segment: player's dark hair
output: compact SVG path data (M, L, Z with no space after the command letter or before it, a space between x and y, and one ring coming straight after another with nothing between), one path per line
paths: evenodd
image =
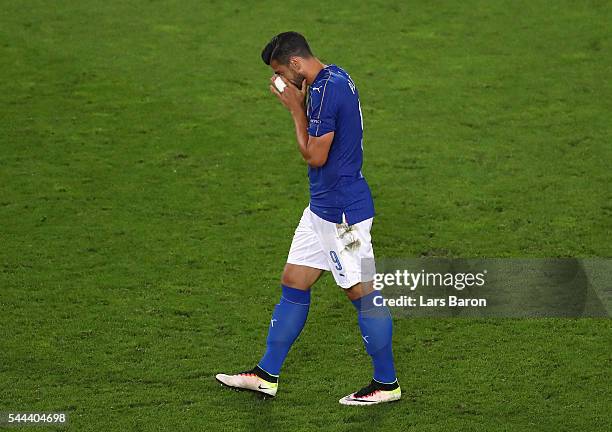
M272 40L266 45L261 54L262 60L266 65L270 65L271 61L274 60L278 61L280 64L287 65L291 56L299 56L305 58L312 57L312 53L306 39L301 34L291 31L281 33L272 38Z

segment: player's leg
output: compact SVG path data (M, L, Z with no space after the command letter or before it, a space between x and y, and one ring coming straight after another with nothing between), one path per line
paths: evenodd
M381 296L380 292L373 289L372 282L375 272L374 257L370 234L372 218L354 225L342 224L332 224L319 218L318 222L314 224L317 233L330 261L330 268L338 285L344 289L348 298L352 301L358 312L358 321L365 348L371 358L375 376L371 384L356 392L341 399L340 403L352 405L380 403L399 399L402 395L395 373L392 349L392 321L389 309L374 300L376 296Z
M307 266L288 263L286 263L281 279L281 284L287 286L300 290L309 290L316 282L323 273L322 269Z
M217 380L226 385L235 388L253 390L271 396L276 396L280 371L291 347L301 332L306 322L310 304L310 288L321 275L322 270L306 266L297 265L287 263L281 279L281 298L274 308L269 327L265 354L253 369L233 375L217 374Z
M365 349L370 357L373 368L373 381L367 386L341 399L340 403L347 405L358 405L371 404L396 400L401 397L401 390L396 376L392 348L392 321L389 309L381 303L382 293L373 289L371 282L361 282L345 290L346 295L352 302L358 313L358 321Z
M270 323L267 340L267 349L257 366L271 376L278 378L283 363L291 347L301 332L306 322L310 304L310 288L320 277L322 270L312 267L287 263L281 279L281 297L274 309Z
M323 271L328 269L326 260L317 238L312 230L309 212L305 211L295 232L286 265L281 278L281 297L279 303L275 306L269 326L266 352L256 366L251 370L234 375L217 374L217 380L231 387L253 390L272 396L276 395L279 374L283 363L291 347L299 335L306 321L310 303L310 288L318 279Z

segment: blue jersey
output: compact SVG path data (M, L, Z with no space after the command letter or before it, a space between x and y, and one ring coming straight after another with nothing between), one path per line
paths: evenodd
M323 219L336 223L346 222L352 225L374 216L374 207L370 189L361 171L363 159L363 149L362 145L363 127L361 110L358 91L350 76L341 68L332 64L321 70L310 86L307 113L309 123L308 132L310 136L318 137L333 131L334 135L326 163L321 167L308 167L310 186L310 210Z

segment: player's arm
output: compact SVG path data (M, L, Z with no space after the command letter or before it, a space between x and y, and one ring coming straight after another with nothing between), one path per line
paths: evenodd
M298 148L303 158L310 166L315 167L323 166L326 162L333 139L334 135L333 131L327 133L320 136L310 136L308 133L308 121L305 108L305 97L307 89L306 80L303 81L301 89L298 89L283 78L287 86L282 93L277 90L273 83L270 86L271 92L276 95L286 108L290 111L294 121Z
M297 140L300 153L305 161L312 167L321 167L326 163L329 152L334 136L334 132L332 131L317 137L308 135L308 120L303 107L291 112L294 120Z

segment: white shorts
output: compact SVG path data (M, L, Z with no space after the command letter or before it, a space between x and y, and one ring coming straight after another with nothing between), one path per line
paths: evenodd
M308 206L304 211L294 235L288 256L287 263L311 267L332 272L336 283L343 288L349 288L358 283L372 281L375 273L374 257L370 233L373 217L350 226L346 223L338 224L324 220L312 212Z

